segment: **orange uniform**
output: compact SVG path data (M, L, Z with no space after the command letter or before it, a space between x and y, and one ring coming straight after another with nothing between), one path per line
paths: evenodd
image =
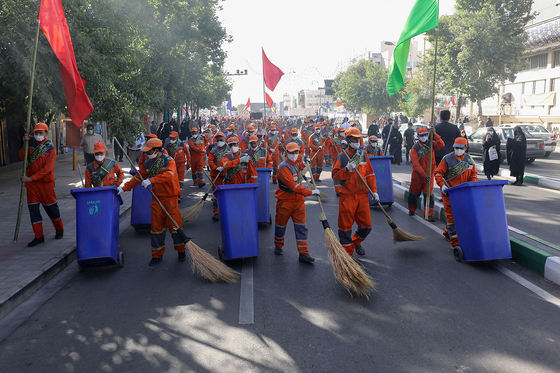
M42 204L45 211L51 220L55 230L61 232L64 230L62 222L55 192L55 181L54 167L56 159L56 149L52 143L48 140L37 142L34 137L29 140L28 155L28 166L26 176L31 177L33 181L25 183L27 194L27 200L32 226L36 239L44 237L43 231L42 218L39 205ZM20 159L24 159L25 148L22 148L19 153Z
M357 173L358 172L362 175L373 192L377 194L376 182L376 178L368 157L366 152L358 149L355 153L350 153L343 152L338 155L334 162L332 174L333 181L339 181L341 185L339 189L340 196L339 203L338 230L339 240L347 252L352 255L356 245L360 245L371 232L371 220L368 190ZM355 166L355 170L349 171L347 167L349 161L346 154L348 154ZM352 228L355 221L358 225L358 229L352 238Z
M468 153L463 154L460 158L453 153L446 154L435 170L435 182L441 187L445 185L444 179L448 186L452 187L466 182L477 181L477 171L474 162ZM458 246L459 242L457 236L450 201L446 193L442 193L442 198L447 221L447 225L444 231L444 235L449 237L452 246Z
M364 146L363 150L365 150L367 152L368 156L383 156L383 152L381 147L377 146L374 147L369 144L366 146Z
M214 183L212 187L215 189L215 185L222 185L224 180L225 172L217 170L222 159L229 150L229 148L225 145L221 148L214 144L208 153L208 165L210 168L210 176ZM216 216L219 213L218 208L217 200L215 196L212 198L213 206L213 212Z
M322 171L323 165L324 152L324 148L327 143L328 138L324 137L321 133L315 133L310 136L308 144L310 151L309 155L312 159L311 166L313 177L316 181L320 181L320 175Z
M278 168L280 161L280 147L281 149L280 142L281 140L279 136L274 134L269 133L266 137L265 141L267 141L266 147L268 150L266 151L270 154L272 161L272 166L273 170L272 173L272 177L273 183L277 183L277 178Z
M204 158L206 154L205 147L205 141L203 136L197 136L197 138L192 137L188 142L188 146L190 151L191 157L191 165L192 171L193 183L201 187L205 185L203 180L203 167L205 164Z
M270 152L266 151L261 147L257 147L256 151L251 148L242 153L250 156L254 167L257 168L272 168L273 162Z
M417 208L418 198L423 191L424 199L426 199L428 183L424 176L428 174L430 158L429 150L430 146L429 140L424 143L419 141L415 144L413 146L410 152L410 157L413 169L411 177L411 182L409 190L408 205L409 211L415 212ZM446 145L438 134L434 134L433 140L432 165L430 179L430 202L428 215L431 217L433 214L434 205L433 184L434 186L433 177L435 173L436 164L434 151L441 149Z
M219 166L224 167L225 176L223 181L223 185L253 183L257 182L258 176L256 169L252 162L244 163L240 162L241 152L237 156L229 152L224 155L219 164Z
M166 141L166 150L169 155L174 159L176 165L178 177L179 186L182 191L183 186L186 168L187 163L189 163L191 156L187 144L180 140L177 140L173 145L170 141Z
M115 160L105 158L100 164L96 161L92 162L86 167L85 174L85 187L87 188L98 187L115 186L119 187L124 179L124 172Z
M284 245L284 238L287 224L290 218L293 220L298 252L301 254L308 254L308 241L307 243L308 230L306 227L306 217L304 197L311 195L313 193L301 185L303 178L301 171L304 167L300 156L297 162L293 162L287 158L279 165L278 176L278 187L275 193L277 200L275 222L275 234L274 243L277 248L282 248Z
M178 207L178 197L181 193L179 186L178 177L175 162L169 155L161 154L157 159L147 159L139 169L142 178L150 180L153 192L180 228L183 227L181 216ZM152 257L157 258L162 258L165 251L165 237L167 228L171 233L175 250L179 252L185 252L185 244L177 232L175 227L155 199L152 199L151 208L151 237ZM130 191L142 182L141 178L137 174L122 187L123 191Z

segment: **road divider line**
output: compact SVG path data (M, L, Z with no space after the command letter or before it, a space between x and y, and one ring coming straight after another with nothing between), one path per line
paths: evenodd
M253 274L253 258L244 258L243 260L240 289L240 297L239 320L239 324L254 324L254 297Z

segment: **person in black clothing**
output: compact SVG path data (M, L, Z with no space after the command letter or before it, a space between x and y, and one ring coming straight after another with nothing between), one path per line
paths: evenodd
M413 124L409 122L407 130L404 131L404 143L405 149L406 163L408 164L412 163L409 158L410 151L414 145L415 141L414 136Z
M169 137L170 131L169 126L166 122L162 122L159 127L157 131L157 135L159 139L163 142Z
M398 124L395 124L393 129L389 138L390 154L394 157L392 161L395 165L400 165L402 161L402 146L403 138L401 134L398 130Z
M169 129L170 133L174 131L178 132L178 125L175 119L173 118L169 123Z
M450 118L451 114L449 110L442 110L440 113L441 122L435 126L436 133L441 137L444 142L445 146L441 149L435 152L435 157L436 163L438 166L443 157L448 154L454 152L453 146L454 142L457 137L461 137L461 132L457 126L448 122Z
M186 139L191 137L191 135L187 119L185 117L181 123L179 130L179 137L181 141L185 141Z
M516 177L516 181L512 183L512 185L521 186L523 183L525 162L526 160L526 138L520 126L516 126L514 130L514 137L507 139L506 149L507 151L507 159L512 177Z
M489 116L487 119L486 125L484 126L489 127L493 127L493 122Z
M370 136L374 136L379 137L379 127L376 122L377 121L373 120L371 125L369 126L368 131L368 139Z
M118 145L117 140L120 144L124 144L124 140L123 138L119 136L115 136L114 144L113 145L115 161L116 160L119 162L123 162L123 158L124 154L122 148Z
M494 131L492 127L487 128L487 134L482 143L483 148L483 152L482 156L483 162L484 172L488 180L491 180L494 175L498 174L500 166L501 161L500 148L500 140L498 136ZM493 148L496 150L498 158L490 161L490 149Z
M152 123L150 127L150 134L157 134L157 130L158 128L155 121L152 121Z
M390 132L392 132L391 129L393 125L393 120L391 119L389 119L387 124L383 127L382 132L382 136L383 144L384 148L387 148L385 144L389 143L388 142L389 131Z

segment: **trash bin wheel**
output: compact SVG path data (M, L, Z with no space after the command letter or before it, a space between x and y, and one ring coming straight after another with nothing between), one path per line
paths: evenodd
M218 245L218 251L219 259L222 261L224 261L222 246L220 245Z
M78 263L78 269L79 273L80 273L84 272L85 268L83 267Z
M458 246L456 246L453 248L454 258L459 262L463 262L464 258L462 249Z
M387 207L391 208L390 207L392 206L393 202L391 202L387 204Z
M124 254L123 252L119 252L118 257L118 263L117 263L120 268L122 268L124 265Z

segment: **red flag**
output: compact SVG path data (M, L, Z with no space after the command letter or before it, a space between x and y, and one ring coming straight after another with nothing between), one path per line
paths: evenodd
M276 86L284 74L281 69L280 69L269 61L263 49L262 48L263 68L263 73L266 87L268 87L273 92Z
M274 103L273 99L268 95L269 94L265 92L265 94L266 102L269 108L273 108L272 107Z
M248 100L243 110L244 111L245 111L249 109L251 104L250 102L250 98L248 98Z
M456 106L455 97L453 96L451 100L451 104L452 106Z
M93 107L86 93L84 88L86 81L81 78L79 74L68 26L62 5L60 0L41 0L39 10L38 18L41 27L55 54L59 60L62 81L67 103L69 114L74 124L80 126L93 110Z

